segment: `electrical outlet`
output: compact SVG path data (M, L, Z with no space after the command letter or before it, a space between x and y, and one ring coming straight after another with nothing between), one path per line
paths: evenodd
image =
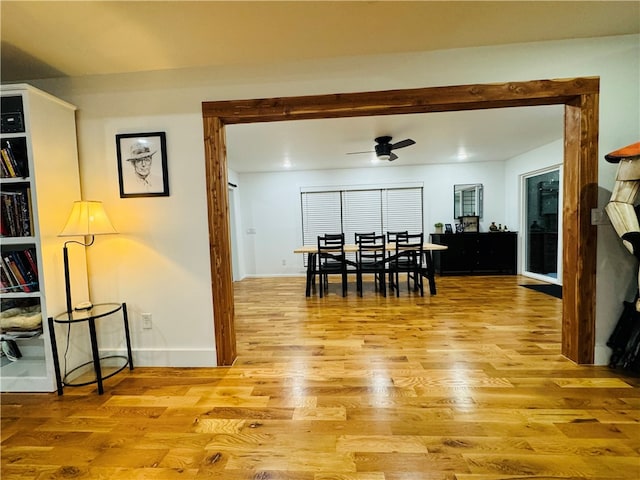
M142 320L142 328L145 329L151 329L152 327L152 314L150 313L143 313L141 314Z

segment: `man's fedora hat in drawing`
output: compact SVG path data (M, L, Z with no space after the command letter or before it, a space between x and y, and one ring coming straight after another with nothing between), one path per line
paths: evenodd
M129 161L133 161L142 159L148 157L150 157L156 153L156 151L151 152L151 150L148 143L144 141L139 141L131 145L130 150L130 156L126 159Z

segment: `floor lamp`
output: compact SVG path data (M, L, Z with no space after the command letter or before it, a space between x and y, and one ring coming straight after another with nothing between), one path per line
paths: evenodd
M71 314L74 309L72 305L69 264L68 257L68 244L75 243L86 247L90 246L94 243L95 235L110 234L118 233L111 223L104 209L102 202L98 201L75 201L71 212L65 226L62 231L58 236L62 237L75 236L85 236L85 242L73 240L65 241L63 248L66 302L67 313ZM75 306L76 310L83 310L93 308L91 302L86 302ZM88 241L86 237L91 237Z

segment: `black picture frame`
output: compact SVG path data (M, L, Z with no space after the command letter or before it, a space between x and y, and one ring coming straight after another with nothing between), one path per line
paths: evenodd
M169 188L167 160L166 137L165 132L153 132L149 133L116 134L117 161L120 193L121 198L169 196Z
M452 224L447 223L446 225L445 223L445 233L448 234L452 234L453 232Z

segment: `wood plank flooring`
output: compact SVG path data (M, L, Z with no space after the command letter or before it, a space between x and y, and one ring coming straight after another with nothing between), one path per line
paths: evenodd
M438 295L421 297L403 287L400 298L375 295L368 283L364 298L358 298L351 283L348 298L341 298L338 283L332 283L327 297L304 298L304 278L249 279L235 284L238 360L230 368L135 368L105 381L105 395L97 396L93 387L68 388L62 398L52 394L2 394L1 479L140 479L451 480L564 479L617 480L640 479L640 379L602 367L577 366L560 355L561 300L517 285L531 280L515 276L438 278Z

